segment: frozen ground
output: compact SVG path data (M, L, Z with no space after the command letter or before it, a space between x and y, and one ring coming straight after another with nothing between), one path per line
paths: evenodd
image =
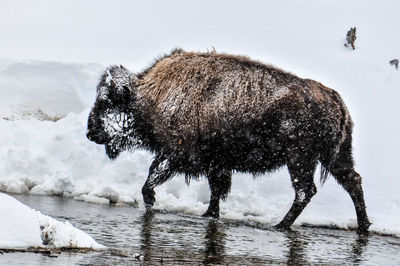
M64 24L73 8L67 4L54 7L48 0L31 7L33 11L45 13L47 8L53 8L51 15L40 20L24 12L27 29L23 28L10 14L16 10L14 5L1 10L0 23L4 41L0 45L0 65L0 128L2 136L0 143L0 190L8 192L67 196L86 201L101 203L133 204L143 208L141 191L152 156L144 151L123 154L114 162L107 159L102 147L88 141L85 136L87 115L94 98L97 79L106 65L123 63L133 71L140 71L157 55L178 46L188 50L205 50L213 45L218 52L241 53L266 63L272 63L302 77L313 78L338 91L347 104L354 121L354 153L357 171L362 175L368 214L373 224L370 230L400 235L400 181L397 167L400 148L398 117L400 113L399 97L400 74L388 61L400 57L400 34L396 30L400 25L398 1L390 0L377 2L349 1L326 2L308 0L301 3L281 1L268 5L259 1L252 5L238 1L229 2L229 12L224 12L226 3L202 2L201 6L191 6L187 3L180 3L178 9L161 1L155 10L143 3L129 8L129 2L121 1L110 7L104 2L92 3L93 17L78 8L75 23L82 22L82 26ZM221 206L222 218L256 221L270 225L278 222L289 208L294 196L286 169L254 179L250 175L234 174L231 194ZM296 222L317 225L356 226L355 212L349 197L333 178L328 179ZM166 184L156 189L156 208L199 215L205 211L209 197L208 186L205 180L186 186L183 177L178 176ZM65 25L77 31L68 31L54 39L34 38L30 35L17 34L29 29L38 34L34 37L46 36L56 29L63 30ZM356 50L344 47L344 36L351 26L357 26ZM104 20L102 15L118 14L120 20ZM153 14L152 22L143 16L147 11ZM14 22L14 31L3 27ZM66 63L71 62L101 62L98 64ZM9 42L13 36L17 43L13 47ZM42 59L47 61L25 60L21 58ZM75 37L81 41L78 45L72 41ZM142 10L131 16L131 10ZM46 25L47 18L55 28ZM23 46L30 41L30 47ZM60 45L66 49L57 50Z

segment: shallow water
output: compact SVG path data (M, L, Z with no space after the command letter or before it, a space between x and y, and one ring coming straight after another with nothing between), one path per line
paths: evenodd
M19 200L33 208L62 221L67 221L88 233L98 242L109 247L109 250L84 253L73 251L64 251L59 254L22 253L20 252L0 254L0 265L75 265L143 264L150 265L227 264L251 265L260 264L321 264L400 265L400 238L372 234L367 238L358 237L355 232L329 229L298 227L284 233L268 226L224 219L216 220L194 216L156 211L146 213L140 208L92 204L67 198L27 195L12 195ZM144 254L144 261L139 261L134 254Z

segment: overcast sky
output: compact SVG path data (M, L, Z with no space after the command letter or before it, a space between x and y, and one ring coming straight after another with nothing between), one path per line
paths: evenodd
M127 64L128 66L142 68L148 65L155 56L168 52L175 47L181 47L187 50L202 51L211 50L213 45L218 52L225 52L248 55L254 58L285 65L280 58L306 57L314 53L313 47L302 40L307 39L314 44L327 35L340 45L349 26L353 25L362 14L363 6L356 2L346 3L347 9L340 14L343 18L341 25L331 22L333 17L338 15L331 12L329 6L346 0L331 0L321 1L321 5L309 0L298 1L293 0L265 1L227 0L223 1L205 0L200 1L168 0L151 1L115 0L0 0L0 58L49 60L67 62L94 62L106 64ZM382 4L384 12L391 12L394 18L398 17L397 11L388 9ZM277 26L280 30L279 39L271 33ZM375 10L378 17L383 11ZM304 31L305 26L310 30Z
M179 46L191 50L212 50L211 46L221 49L240 52L242 46L257 42L261 35L267 34L268 25L263 17L267 12L261 8L259 2L250 6L247 1L124 1L104 1L100 0L90 1L55 1L51 0L39 1L7 1L1 1L0 16L0 57L13 58L31 58L49 60L110 63L116 61L121 62L148 61L148 55L144 57L142 55L151 54L155 56Z
M0 0L1 5L0 12L0 57L83 62L120 63L128 62L140 65L149 62L149 55L154 56L168 51L175 47L182 47L188 50L211 50L213 45L218 51L228 51L234 53L255 54L274 49L280 42L268 34L270 28L279 26L290 35L296 35L295 25L288 25L288 15L297 16L301 22L302 12L307 9L307 1L302 1L301 5L296 4L297 1L288 1L287 5L281 4L276 7L270 6L267 1L240 1L236 0L220 1L135 1L115 0L111 1L97 0L70 0L56 1L52 0L30 1ZM269 14L282 13L281 19L269 20ZM290 37L295 40L295 36Z

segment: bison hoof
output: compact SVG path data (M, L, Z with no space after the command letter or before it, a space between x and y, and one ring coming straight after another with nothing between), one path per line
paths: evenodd
M219 212L213 211L207 211L201 216L204 217L215 218L219 218Z
M288 225L282 222L279 223L273 227L276 229L282 231L290 230L290 225Z
M368 229L358 228L357 230L357 234L361 236L368 236L369 234L369 233Z
M368 236L369 234L368 227L359 227L357 230L357 234L361 236Z
M357 234L361 235L362 236L368 236L369 234L368 228L369 230L369 228L372 223L371 223L367 220L358 224Z
M150 189L143 188L142 191L143 199L145 204L146 210L148 210L154 205L155 199L155 194L154 190Z

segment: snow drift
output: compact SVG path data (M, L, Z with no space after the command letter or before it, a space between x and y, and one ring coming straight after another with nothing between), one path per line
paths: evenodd
M70 64L51 62L35 61L31 60L15 61L4 59L0 59L0 85L2 98L0 96L0 117L13 119L15 115L23 116L40 115L51 114L52 118L62 117L71 112L80 113L86 106L91 104L91 96L93 92L92 86L97 80L97 74L101 70L101 66L96 64Z
M68 222L63 223L32 209L13 198L3 193L0 193L0 212L3 216L0 220L0 248L5 249L21 249L33 247L70 248L87 248L100 249L105 247L95 242L89 235L74 227Z

